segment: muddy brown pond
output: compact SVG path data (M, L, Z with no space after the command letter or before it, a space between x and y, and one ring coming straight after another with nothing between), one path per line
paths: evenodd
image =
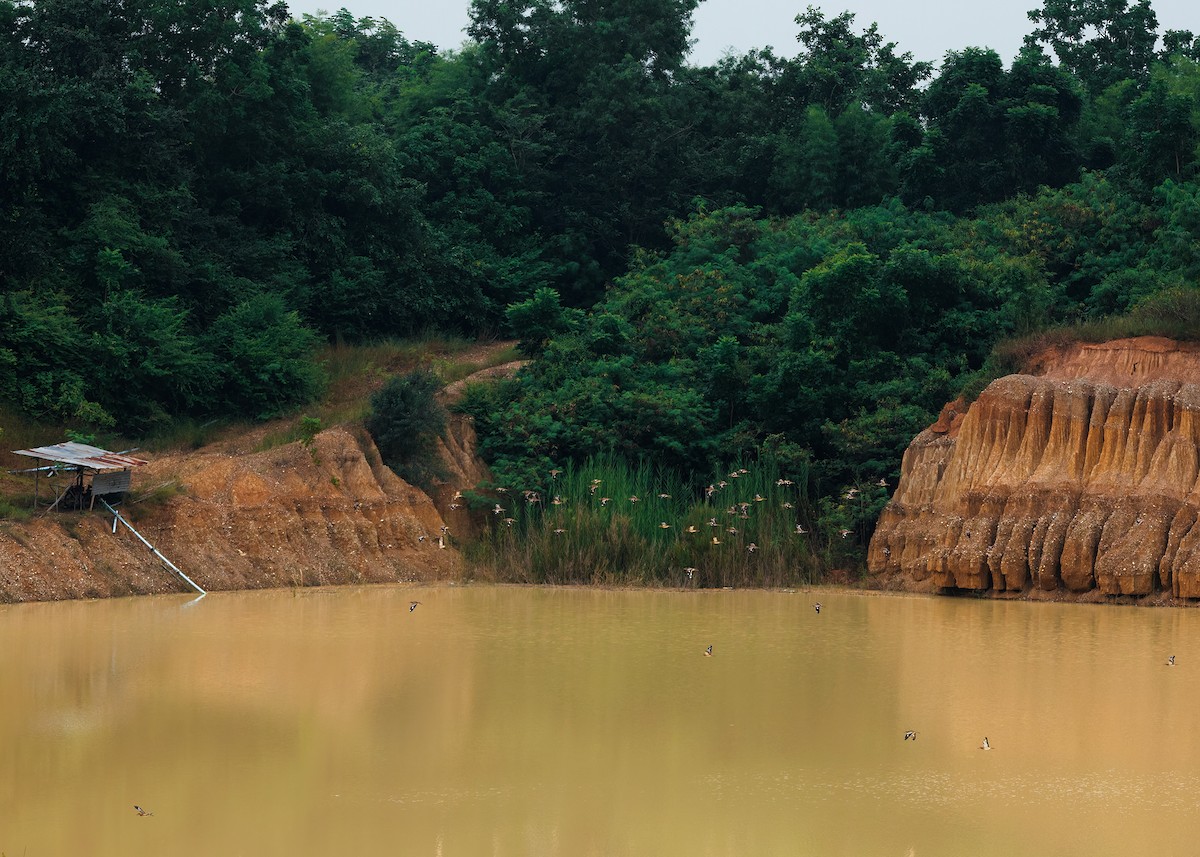
M8 857L427 855L431 857L877 855L1191 855L1200 820L1200 611L853 594L834 590L678 592L447 586L435 588L372 587L0 606L0 851Z

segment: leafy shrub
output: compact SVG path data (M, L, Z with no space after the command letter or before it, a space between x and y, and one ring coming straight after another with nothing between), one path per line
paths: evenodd
M436 459L435 441L444 433L448 415L435 396L442 385L438 378L428 369L418 369L403 375L394 377L371 398L371 411L366 421L366 427L373 437L385 463L404 479L424 489L430 488L435 481L442 477L442 470Z
M316 334L304 325L295 311L288 311L281 297L273 295L259 295L248 299L216 319L209 334L209 347L218 361L222 396L221 411L229 413L239 413L265 420L285 413L290 409L313 400L322 387L323 377L314 357L318 342Z

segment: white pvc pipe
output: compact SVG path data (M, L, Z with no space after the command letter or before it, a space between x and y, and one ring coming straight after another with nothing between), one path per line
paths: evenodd
M195 590L203 595L208 593L193 581L144 538L116 509L100 497L100 501L114 516L113 531L115 535L117 521L119 521L131 532L159 559Z

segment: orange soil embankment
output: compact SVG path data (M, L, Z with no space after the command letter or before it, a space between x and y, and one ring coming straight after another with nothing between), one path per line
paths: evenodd
M1200 347L1148 337L1092 345L1082 344L1038 356L1030 373L999 378L962 414L920 433L905 453L900 484L881 517L869 550L869 571L886 584L916 589L965 589L1054 597L1200 598Z

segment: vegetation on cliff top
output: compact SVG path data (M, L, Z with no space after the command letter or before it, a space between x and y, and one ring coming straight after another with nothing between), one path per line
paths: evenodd
M1194 302L1200 210L1200 41L1184 31L1160 34L1149 1L1047 0L1033 12L1026 46L1009 62L982 46L949 50L939 69L914 60L870 26L811 8L796 18L799 55L788 60L757 50L702 68L685 62L694 1L472 0L470 44L453 54L408 39L391 23L342 12L290 21L284 4L253 0L184 4L153 0L0 0L0 99L5 118L0 154L0 400L25 415L99 433L144 433L235 416L262 418L310 411L323 393L322 345L368 344L435 328L473 336L514 332L537 361L514 381L467 396L499 483L516 491L541 486L545 472L602 456L667 473L696 493L737 461L805 473L818 530L825 500L894 476L904 444L953 395L1001 368L1005 354L989 356L998 339L1126 314L1131 329L1189 335L1164 307Z

